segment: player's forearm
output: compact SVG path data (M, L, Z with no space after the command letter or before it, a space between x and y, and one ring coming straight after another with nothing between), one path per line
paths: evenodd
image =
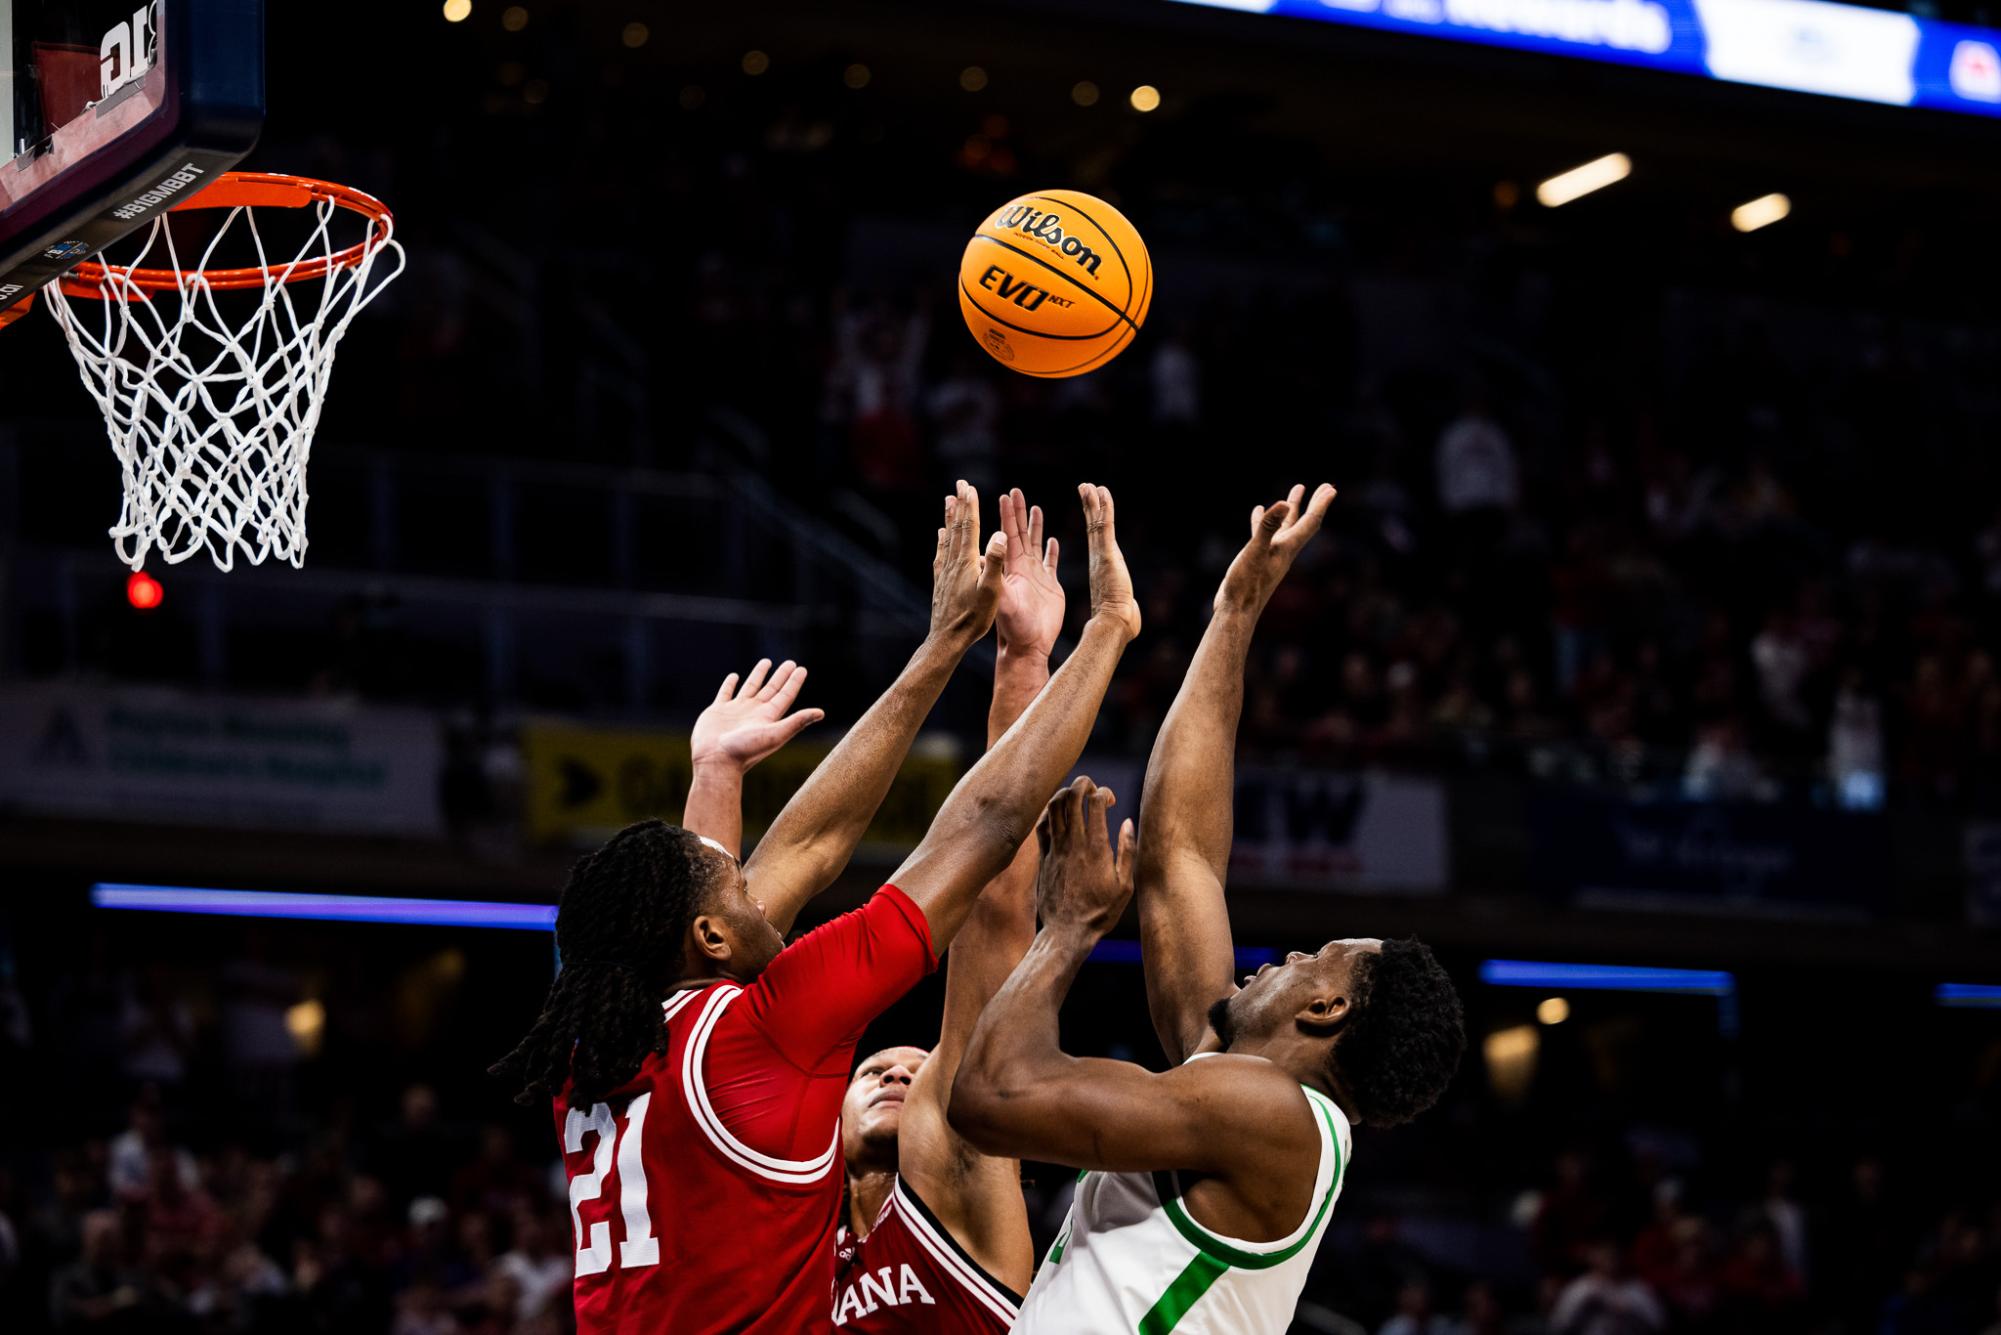
M960 781L939 811L926 838L898 872L895 881L925 912L936 947L942 950L956 934L980 889L1012 861L1052 792L1077 761L1090 734L1113 673L1130 637L1126 624L1114 618L1093 617L1074 651L1022 716Z
M1233 944L1222 893L1232 839L1233 759L1253 617L1233 609L1215 615L1156 741L1145 780L1136 881L1144 976L1150 1013L1165 1054L1177 1065L1203 1040L1210 1004L1230 989L1234 963Z
M1046 926L983 1012L973 1032L952 1089L949 1116L952 1127L983 1152L1002 1154L1023 1154L1024 1113L1033 1107L1027 1095L1068 1068L1074 1060L1061 1050L1058 1018L1062 1001L1098 938L1096 934L1065 923Z
M928 636L887 691L848 732L783 809L746 864L746 876L775 927L786 932L800 909L839 875L874 816L918 732L972 641L962 636Z
M1255 615L1229 609L1217 612L1204 634L1183 683L1160 729L1146 772L1140 829L1146 834L1139 849L1141 881L1168 858L1192 854L1206 863L1220 882L1226 872L1231 848L1235 747L1243 700L1245 667L1256 620Z
M681 822L684 828L715 841L736 855L740 852L742 826L741 809L744 770L729 761L695 764Z
M987 744L991 749L1026 710L1050 679L1048 654L1033 650L1012 650L1004 646L997 650L993 693L988 717Z

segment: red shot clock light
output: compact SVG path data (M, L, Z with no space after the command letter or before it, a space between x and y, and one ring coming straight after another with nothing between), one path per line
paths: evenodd
M128 578L126 585L126 594L130 607L140 611L150 611L157 608L163 600L164 590L160 582L145 571L135 571Z

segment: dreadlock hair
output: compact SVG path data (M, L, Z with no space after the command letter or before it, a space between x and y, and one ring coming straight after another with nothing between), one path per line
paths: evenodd
M681 972L685 934L703 899L705 854L697 835L655 818L630 825L574 864L559 903L555 938L562 966L529 1033L488 1074L521 1083L515 1102L530 1105L552 1096L569 1078L571 1104L589 1106L633 1077L649 1053L665 1051L666 1032L661 1013L662 1000Z
M1353 966L1352 1013L1328 1060L1342 1087L1353 1101L1359 1121L1372 1126L1392 1126L1407 1122L1434 1104L1448 1086L1464 1052L1465 1037L1462 1005L1448 975L1427 947L1413 938L1383 941L1380 953L1358 955Z

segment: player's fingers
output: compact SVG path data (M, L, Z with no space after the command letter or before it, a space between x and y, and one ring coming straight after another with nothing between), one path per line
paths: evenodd
M817 708L809 708L792 714L783 719L775 726L779 734L779 746L788 743L806 728L823 720L825 716L824 710Z
M801 691L808 675L808 669L803 666L796 666L782 686L772 697L773 706L779 713L789 710Z
M1068 832L1071 789L1067 787L1058 790L1044 811L1043 825L1051 841L1062 839Z
M761 702L767 702L773 699L782 688L796 669L796 662L789 659L780 663L769 676L757 694L756 699Z
M726 676L715 698L712 703L719 704L728 702L736 688L739 680L739 674L732 672Z
M1136 828L1133 819L1128 818L1121 823L1117 838L1116 865L1121 883L1128 893L1132 891L1135 875Z
M1060 552L1060 544L1058 539L1052 537L1047 540L1043 564L1046 571L1053 577L1057 574Z
M1251 513L1250 528L1251 536L1254 540L1260 535L1265 509L1262 505L1255 506Z
M984 555L980 578L982 585L998 586L1004 577L1004 570L1008 549L1008 538L1005 532L997 530L990 537Z
M1041 550L1045 540L1045 517L1040 505L1029 507L1029 524L1027 538L1029 551Z
M1095 488L1090 483L1079 483L1078 491L1085 518L1087 533L1095 534L1098 524L1098 501Z
M1103 524L1108 530L1112 528L1115 522L1115 504L1113 496L1108 487L1100 486L1096 488L1098 494Z
M1106 828L1106 816L1110 809L1116 802L1116 797L1112 790L1105 788L1098 788L1087 796L1085 813L1088 830L1101 839Z
M1258 527L1258 537L1266 541L1274 537L1284 526L1291 513L1290 502L1280 501L1266 509Z
M947 499L947 536L945 556L948 563L965 558L966 540L967 519L965 510L959 495Z
M1038 819L1035 829L1035 835L1040 853L1046 858L1050 848L1052 836L1051 829L1051 813L1054 808L1055 798Z
M772 666L771 659L761 658L744 682L737 699L756 698Z
M964 501L969 529L967 551L972 552L982 551L982 534L979 495L976 488L969 483L962 483L964 490Z
M1290 512L1295 515L1300 513L1305 494L1304 484L1295 484L1288 493L1287 504Z
M1298 526L1306 537L1318 531L1331 504L1337 494L1337 490L1332 484L1324 483L1317 487Z

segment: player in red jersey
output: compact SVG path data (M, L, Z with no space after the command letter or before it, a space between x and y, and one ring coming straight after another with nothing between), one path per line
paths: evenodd
M833 879L861 834L950 669L994 619L1007 540L999 533L981 556L976 495L963 482L948 509L934 567L933 634L894 686L807 781L742 867L723 845L657 820L632 825L574 867L559 908L556 939L565 964L528 1036L494 1070L522 1082L524 1100L551 1096L567 1174L576 1246L575 1301L579 1332L782 1335L828 1328L841 1175L838 1112L855 1044L867 1023L926 973L963 924L979 891L1012 861L1049 794L1079 756L1117 662L1140 620L1115 535L1110 493L1082 487L1090 549L1092 614L1074 651L1014 727L959 781L916 850L870 902L785 946L781 933L806 900Z
M937 1048L891 1047L864 1060L850 1083L841 1116L848 1185L844 1225L837 1243L834 1326L858 1335L998 1335L1011 1327L1035 1261L1017 1161L979 1154L947 1124L946 1106L959 1058L984 1006L1025 952L1036 931L1033 896L1038 856L1036 843L1026 840L1013 863L983 891L948 958L943 1020ZM1064 621L1064 593L1057 579L1058 542L1043 539L1043 515L1017 492L1001 497L1001 524L1008 541L996 627L997 652L987 744L995 745L1049 679L1049 658Z

